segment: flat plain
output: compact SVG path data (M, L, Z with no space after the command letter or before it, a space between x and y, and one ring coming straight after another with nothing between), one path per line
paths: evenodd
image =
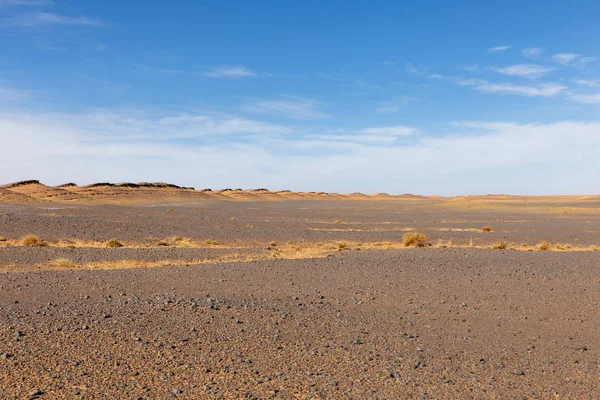
M13 192L0 208L0 398L231 399L391 399L402 398L427 399L592 399L600 397L600 250L600 201L596 198L365 199L347 198L275 200L201 198L119 203L75 201L27 201ZM427 236L421 247L404 246L403 235L417 232ZM28 235L35 235L34 241L22 241Z

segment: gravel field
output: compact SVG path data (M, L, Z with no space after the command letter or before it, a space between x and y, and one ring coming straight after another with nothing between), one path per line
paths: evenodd
M521 251L458 247L336 251L324 258L286 259L280 258L147 268L51 269L49 262L63 256L77 263L91 261L212 259L233 252L253 255L271 241L301 243L399 241L408 228L426 233L431 241L488 244L498 241L535 244L543 240L582 246L600 244L598 204L443 207L435 203L332 201L280 202L210 202L148 206L0 205L0 235L10 240L32 233L47 241L73 239L103 241L112 237L149 246L145 248L38 247L0 246L0 263L6 272L0 274L0 399L172 399L401 399L600 399L600 305L600 251ZM154 240L172 236L190 237L199 241L214 239L223 247L183 248L152 246ZM491 226L491 233L481 232L482 226ZM9 272L17 264L20 272Z

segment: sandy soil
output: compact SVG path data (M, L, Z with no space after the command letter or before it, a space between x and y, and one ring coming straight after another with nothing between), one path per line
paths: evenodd
M0 271L0 354L0 399L38 398L225 399L253 398L418 399L508 398L596 399L600 397L600 336L596 330L600 316L600 253L590 247L600 244L600 207L594 200L520 202L356 201L197 201L121 206L32 202L28 204L0 203ZM572 245L570 250L532 251L484 249L499 240L532 246L542 241ZM398 249L403 234L416 231L426 233L431 247ZM189 239L192 247L162 246L157 242L176 236ZM19 237L35 233L47 246L20 246ZM154 268L128 268L124 260L145 261L145 266L173 264ZM103 243L114 236L125 245L120 248L103 248ZM58 267L50 265L58 258L68 258L73 265Z

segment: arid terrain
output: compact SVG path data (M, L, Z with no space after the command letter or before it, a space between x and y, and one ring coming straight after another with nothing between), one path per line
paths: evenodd
M0 187L0 398L5 399L402 399L600 399L600 196L531 197L481 196L445 198L405 195L401 196L255 190L197 190L164 184L113 184L46 186L34 180Z

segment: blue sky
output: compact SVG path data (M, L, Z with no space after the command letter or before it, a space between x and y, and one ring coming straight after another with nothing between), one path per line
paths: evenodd
M0 183L36 177L52 185L72 181L82 184L98 181L164 181L198 187L265 187L276 189L437 194L444 195L487 193L540 194L598 193L600 173L600 33L600 3L592 1L465 2L329 1L179 1L175 3L134 1L0 0L0 156L5 167L0 170Z

